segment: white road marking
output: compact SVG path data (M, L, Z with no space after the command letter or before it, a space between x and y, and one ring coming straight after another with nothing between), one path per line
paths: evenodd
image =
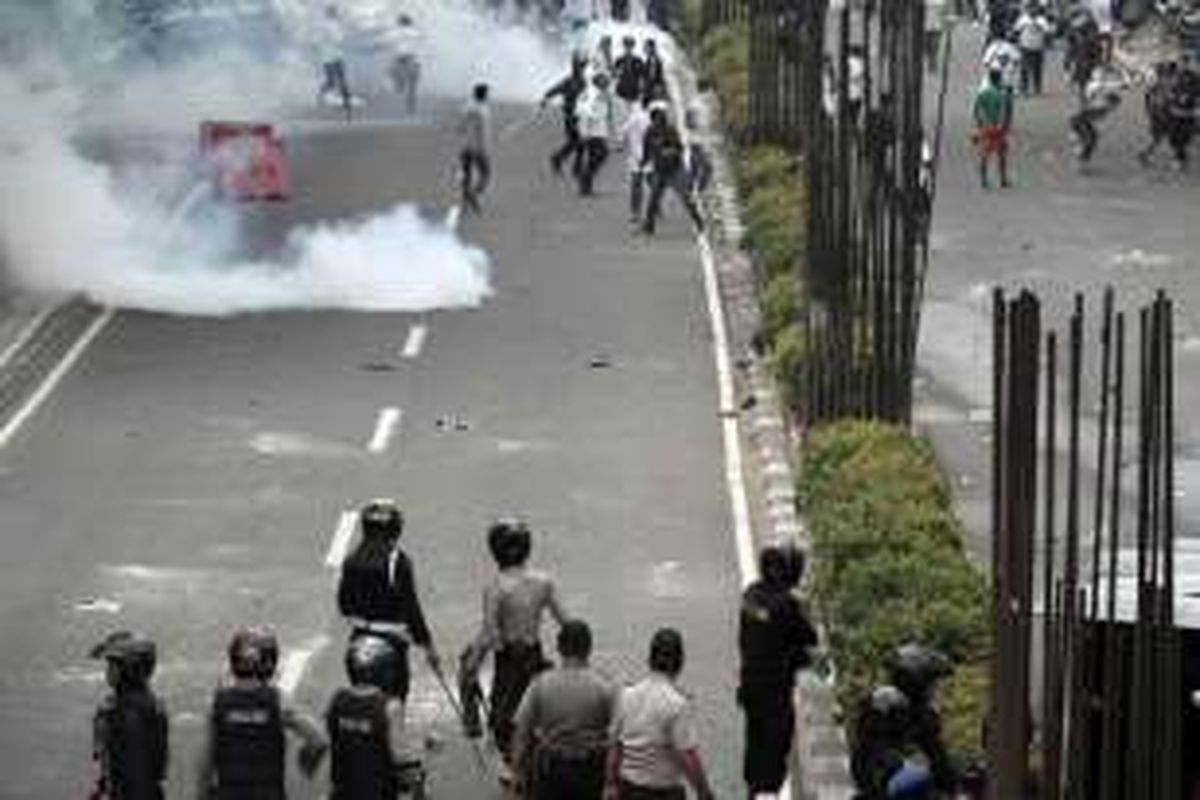
M414 324L410 329L401 353L402 357L408 359L412 359L418 357L422 350L428 335L428 326L424 324Z
M57 305L49 305L40 310L37 314L24 325L18 335L13 341L0 355L0 369L4 368L36 332L47 317L56 310Z
M113 317L115 313L112 308L105 308L76 342L35 391L0 431L0 448L5 447L22 427L36 412L54 391L91 344Z
M367 448L369 453L378 454L386 451L402 419L402 410L394 407L389 407L381 410L378 417L374 431Z
M327 646L330 641L330 637L323 634L312 638L303 646L287 653L282 660L277 684L281 692L286 696L294 694L299 685L312 658Z
M339 569L347 554L355 531L358 513L350 509L341 513L338 524L332 537L324 562L327 567Z
M461 206L455 205L450 208L446 216L444 224L448 228L454 232L458 229L461 218Z

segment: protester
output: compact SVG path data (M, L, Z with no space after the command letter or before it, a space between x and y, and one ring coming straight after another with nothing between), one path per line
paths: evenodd
M651 111L651 122L644 139L643 165L651 168L651 184L649 201L641 231L648 236L654 234L661 208L662 197L668 188L676 194L691 217L698 232L704 231L704 220L691 195L688 172L684 165L685 148L679 133L668 119L666 108L659 106Z
M1118 82L1104 69L1096 69L1086 87L1079 109L1069 120L1069 125L1077 140L1078 146L1078 158L1081 164L1089 163L1099 143L1099 123L1118 107L1121 101Z
M556 97L561 98L561 109L565 138L564 144L551 155L550 161L553 171L557 174L561 174L563 162L569 157L573 159L572 173L577 176L581 172L583 153L582 141L579 130L578 101L587 86L586 74L587 58L578 52L573 58L570 74L547 90L542 99L543 107Z
M421 72L420 52L421 48L421 34L411 16L401 13L397 19L394 48L395 53L390 70L390 75L394 89L404 100L406 112L411 115L416 113Z
M620 692L611 734L611 745L607 762L605 796L628 800L686 800L685 782L691 784L699 800L710 800L714 797L699 751L692 701L676 684L684 665L684 649L682 635L673 628L662 628L654 634L650 647L648 677Z
M337 595L339 609L352 626L352 636L375 635L383 637L396 649L398 663L388 692L405 702L409 689L410 677L408 659L409 641L425 649L428 666L435 672L440 671L440 658L434 645L416 589L412 561L398 544L404 525L403 515L392 500L375 500L364 507L360 514L361 540L342 565Z
M153 642L123 630L111 635L93 649L90 656L106 661L106 678L110 691L96 711L93 722L93 758L99 763L100 773L93 795L108 800L163 800L168 758L168 719L164 707L149 685L156 665L156 648Z
M738 699L745 716L743 776L750 796L760 793L778 793L786 779L795 725L793 698L796 672L811 665L810 649L818 643L817 634L794 592L804 573L804 554L792 545L766 546L760 553L760 577L743 592L739 623L739 652L741 660Z
M974 100L973 113L976 129L974 140L979 153L979 171L981 187L988 188L988 176L989 163L993 155L997 158L1001 187L1009 187L1008 164L1008 152L1013 113L1012 89L1004 84L1000 71L994 68L988 75L987 82L977 92Z
M985 77L982 83L986 86L991 72L998 72L1001 86L1009 90L1015 90L1018 86L1020 81L1022 61L1022 52L1013 42L1006 38L990 40L983 53L982 61Z
M342 28L341 12L336 5L328 5L325 9L324 18L317 31L317 45L322 59L323 81L318 93L319 106L330 92L336 92L341 102L347 121L352 117L352 97L348 82L343 47L344 32Z
M579 127L584 155L583 163L578 176L580 196L591 196L594 192L594 184L597 174L609 157L609 142L613 134L613 106L607 73L599 72L593 76L591 83L578 100Z
M1042 95L1045 52L1054 27L1039 3L1035 1L1027 5L1015 25L1015 29L1021 54L1020 89L1023 94Z
M278 657L278 644L273 634L264 630L247 629L236 633L228 647L228 657L231 680L215 691L205 732L198 772L197 800L285 800L285 733L290 732L303 740L298 756L301 771L311 779L328 749L327 741L317 723L308 715L290 703L273 683Z
M629 207L631 224L637 225L642 222L644 192L650 173L644 158L645 138L651 123L651 115L645 104L640 101L631 105L631 110L622 127L621 132L626 161L626 167L629 183Z
M615 93L624 104L626 113L635 105L643 101L646 76L646 62L636 54L636 38L627 35L622 41L622 54L615 59L613 66L613 73L615 77Z
M559 597L556 582L549 574L529 568L528 563L532 548L532 536L525 521L517 519L502 519L489 526L487 544L499 572L483 591L483 617L480 631L461 658L464 672L475 676L489 653L494 653L494 667L488 723L496 745L506 764L501 779L507 782L511 777L513 717L524 693L535 676L547 666L541 646L541 629L544 616L548 613L562 626L567 618Z
M644 41L643 59L645 74L642 89L643 100L650 102L667 99L669 94L666 77L666 68L658 49L656 39L649 38Z
M604 785L608 733L614 716L616 693L612 685L589 666L593 634L585 622L570 619L561 626L556 644L562 662L558 667L537 676L524 694L515 716L515 731L512 750L513 762L524 776L526 796L535 800L600 800Z
M490 183L492 127L488 84L480 83L473 88L472 95L461 115L459 127L462 143L459 154L462 202L464 207L479 214L482 210L480 199Z

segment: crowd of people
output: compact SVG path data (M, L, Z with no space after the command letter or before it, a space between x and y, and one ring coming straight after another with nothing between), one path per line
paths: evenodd
M984 23L988 38L981 58L985 77L973 100L981 185L989 186L989 164L996 160L1001 187L1009 185L1008 158L1018 96L1035 96L1043 94L1046 57L1053 45L1062 44L1062 66L1074 107L1067 121L1081 165L1090 163L1099 145L1103 125L1131 89L1143 87L1145 116L1150 142L1136 155L1147 164L1161 142L1167 141L1179 169L1186 169L1200 111L1200 69L1193 54L1184 51L1174 56L1164 56L1147 71L1123 57L1115 41L1115 29L1110 3L1103 0L1075 6L1068 14L1058 19L1044 0L1029 0L1021 4L1010 0L992 0L987 4Z
M341 566L336 601L349 631L344 663L348 685L335 689L320 721L298 706L274 683L281 649L274 633L262 627L239 630L227 646L228 676L213 692L200 754L195 796L209 800L284 800L288 735L299 739L298 766L303 775L314 780L327 759L329 795L334 800L393 800L399 796L425 797L427 769L405 715L410 688L409 649L419 647L471 740L485 735L480 705L486 709L486 731L500 759L497 778L512 794L542 800L682 800L688 784L699 798L715 797L699 747L695 700L680 684L686 661L685 639L677 628L659 628L650 639L644 677L623 688L590 664L594 635L591 624L570 614L555 577L529 565L534 537L524 520L502 519L489 526L485 541L497 571L483 590L480 630L460 654L457 693L450 688L416 587L414 562L399 544L405 518L392 501L373 501L360 512L360 540ZM738 639L738 700L745 717L744 776L749 797L778 792L787 778L795 722L792 697L797 671L809 667L818 636L795 592L804 574L804 554L792 544L778 544L760 551L760 576L742 594ZM91 654L106 661L110 691L95 714L94 754L101 768L95 796L113 800L162 800L169 759L169 725L166 709L151 687L158 651L153 641L126 631L108 636ZM558 665L550 665L541 646L545 619L556 622ZM489 656L493 662L491 687L485 696L479 685L480 670Z

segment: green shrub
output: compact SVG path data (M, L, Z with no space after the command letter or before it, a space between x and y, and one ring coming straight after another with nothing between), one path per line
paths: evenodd
M798 324L793 323L780 331L772 342L769 357L769 366L779 388L783 402L792 408L803 397L804 375L803 368L806 350L803 328Z
M740 139L748 124L749 115L749 41L748 26L735 23L714 28L701 42L701 56L706 72L712 79L721 102L722 119L727 130L735 141Z
M797 321L800 308L800 284L795 271L787 271L771 278L761 296L761 325L760 334L767 347L773 349L776 341L782 331Z
M785 150L775 146L760 146L746 149L737 160L737 174L739 185L746 195L756 187L771 183L780 182L796 173L797 161Z
M829 629L831 651L838 668L840 698L845 709L857 708L864 695L885 678L884 662L896 645L916 640L940 649L956 663L956 673L939 695L948 746L958 760L977 757L987 701L986 666L990 650L989 596L984 578L963 552L961 527L952 510L952 500L929 444L913 437L900 427L850 420L817 429L810 434L798 495L807 513L814 549L813 589Z

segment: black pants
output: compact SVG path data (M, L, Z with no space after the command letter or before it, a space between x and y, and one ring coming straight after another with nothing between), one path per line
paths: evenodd
M647 177L645 173L639 170L639 171L629 173L630 187L630 210L631 218L634 223L640 222L642 218L642 212L644 201L644 193Z
M460 154L461 186L462 203L469 209L476 212L481 211L480 198L490 184L491 170L490 159L486 152L470 149L464 149Z
M620 21L627 21L629 17L629 0L611 0L611 11L614 19Z
M361 628L357 628L351 633L350 642L364 636L371 636L385 640L394 648L397 655L395 671L382 689L389 695L397 697L402 703L406 702L410 687L410 670L408 653L409 647L407 640L398 634L377 631Z
M1107 111L1084 109L1074 115L1070 119L1070 126L1079 139L1080 144L1079 157L1081 161L1086 162L1090 160L1098 143L1099 135L1096 123L1106 115Z
M578 177L582 169L583 149L583 142L579 131L578 120L573 116L564 117L564 128L565 142L551 157L552 165L556 172L561 170L562 164L568 157L572 157L572 173Z
M608 144L605 139L593 137L584 140L583 145L584 158L583 163L578 175L579 188L581 196L589 196L593 194L595 177L609 156Z
M786 779L795 726L792 686L779 686L742 691L739 695L745 718L743 777L751 793L763 792L774 793L779 791Z
M339 60L323 63L324 80L318 94L323 95L331 91L336 91L340 96L345 113L348 117L351 112L351 95L347 80L344 60Z
M533 679L548 666L543 656L540 645L520 644L508 644L495 653L493 679L490 696L489 727L492 732L497 748L507 759L514 730L513 717L526 690Z
M534 771L531 796L532 800L598 800L602 797L605 775L605 751L599 750L594 753L580 756L568 756L551 753L539 753Z
M1021 73L1021 92L1038 95L1042 94L1044 64L1044 52L1040 50L1022 50Z
M654 233L661 208L662 197L668 188L673 191L684 205L698 230L702 230L704 226L703 219L690 193L690 176L680 165L672 169L657 169L650 177L650 193L643 231L648 234Z
M619 795L622 800L687 800L687 793L684 787L680 786L665 788L655 788L636 785L622 779L620 783L620 790Z

